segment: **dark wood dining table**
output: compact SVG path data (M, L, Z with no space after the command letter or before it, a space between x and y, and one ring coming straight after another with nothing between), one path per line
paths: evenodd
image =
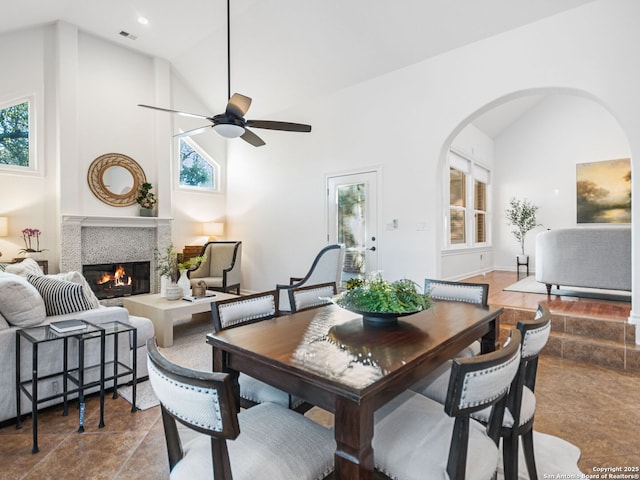
M242 372L270 384L334 414L336 447L335 460L335 478L342 480L374 479L374 452L371 444L374 431L374 411L379 408L476 340L480 340L482 353L496 350L498 341L499 319L502 309L457 302L438 301L428 310L400 318L397 324L389 326L370 325L364 322L362 316L333 305L303 311L206 335L208 344L213 347L213 370L231 373L239 398L238 373Z

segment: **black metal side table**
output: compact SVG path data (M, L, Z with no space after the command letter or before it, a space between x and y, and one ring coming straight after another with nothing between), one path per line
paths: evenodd
M84 432L84 421L85 405L84 392L89 388L99 386L100 404L100 416L98 428L104 427L104 395L106 382L113 381L113 398L117 398L117 384L120 377L132 375L132 413L137 410L135 405L137 379L136 375L137 363L135 350L128 366L118 358L118 346L120 334L132 335L133 346L137 344L137 329L133 325L118 321L114 321L98 324L83 321L87 328L65 333L58 333L46 325L17 330L16 338L16 399L17 413L16 428L21 428L21 391L31 401L33 424L33 444L32 453L39 453L37 438L38 420L38 405L57 398L63 398L63 415L68 415L68 397L77 392L79 404L79 433ZM39 375L38 350L42 343L61 341L63 366L61 371L50 372L44 375ZM21 380L21 338L32 346L32 374L30 380ZM38 382L60 376L62 383L62 392L42 397L38 395ZM85 365L85 341L96 338L100 343L100 361L93 365ZM78 353L77 364L69 366L69 340L78 342ZM106 341L107 336L113 336L113 359L108 362L105 357ZM73 385L70 389L69 381Z
M87 325L84 329L61 333L54 330L48 325L39 326L16 330L16 428L21 428L21 392L32 402L33 444L32 453L38 453L39 449L37 440L38 418L38 408L39 404L58 398L63 398L63 415L68 415L67 402L70 394L78 393L80 403L79 432L84 431L84 384L82 377L76 389L68 389L69 369L69 339L75 339L79 342L78 366L75 370L83 367L82 363L84 358L84 342L85 336L97 335L100 339L100 357L104 359L104 330L96 326L83 321ZM39 374L38 352L40 345L51 342L61 342L63 348L62 356L63 366L61 371L50 372L44 375ZM31 379L21 381L21 338L31 345L32 361ZM39 396L38 385L39 381L59 377L62 381L62 391L51 395ZM104 375L99 382L101 386L101 410L103 410L104 384Z

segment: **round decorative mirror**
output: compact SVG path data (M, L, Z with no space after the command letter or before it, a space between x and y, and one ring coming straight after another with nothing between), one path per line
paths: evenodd
M135 204L139 186L146 182L144 171L136 161L126 155L115 153L109 153L97 157L91 164L88 171L87 180L90 188L94 195L106 204L117 207L123 207Z

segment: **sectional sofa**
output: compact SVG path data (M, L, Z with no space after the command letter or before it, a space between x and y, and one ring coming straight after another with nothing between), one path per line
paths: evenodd
M138 379L147 377L146 356L146 340L154 336L153 324L147 318L130 316L125 308L101 306L83 276L78 271L54 275L44 275L35 261L27 259L18 264L0 264L0 371L0 424L16 417L16 333L18 329L49 324L53 321L75 318L100 323L117 320L132 324L137 330L137 345L131 345L132 335L128 341L119 340L118 353L120 359L132 360L132 355L136 355ZM38 376L60 371L62 367L62 341L44 343L39 346ZM31 346L22 340L21 370L22 380L30 379L32 368ZM61 386L61 377L52 377L38 383L39 396L43 398L56 392ZM99 358L99 342L91 339L85 346L85 361L86 365L95 364ZM69 358L71 362L77 361L77 342L69 342ZM31 412L31 403L23 394L21 414ZM113 339L108 337L106 349L107 361L113 357ZM58 398L42 404L39 408L62 402L62 398ZM126 382L128 378L122 377L118 383Z

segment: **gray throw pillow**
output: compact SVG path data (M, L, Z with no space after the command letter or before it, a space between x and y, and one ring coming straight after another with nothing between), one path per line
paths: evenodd
M21 328L33 326L37 325L43 322L46 316L46 312L44 302L36 288L25 279L17 275L8 273L0 272L0 313L10 325Z

